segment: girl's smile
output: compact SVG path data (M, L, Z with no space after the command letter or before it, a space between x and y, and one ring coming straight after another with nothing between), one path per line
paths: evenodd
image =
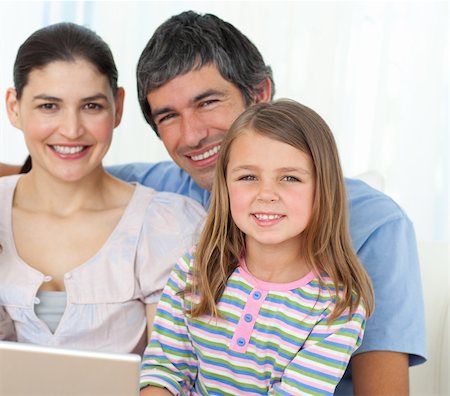
M227 182L229 194L231 214L236 225L245 234L247 250L252 249L258 250L269 247L294 249L298 251L302 237L302 233L308 224L312 211L315 188L315 181L314 170L311 158L306 154L290 145L270 138L251 130L247 130L232 143L227 170Z

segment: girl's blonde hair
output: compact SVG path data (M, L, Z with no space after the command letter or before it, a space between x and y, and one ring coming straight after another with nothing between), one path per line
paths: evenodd
M204 228L195 252L193 285L190 291L199 296L198 303L191 308L190 314L194 317L206 314L218 316L217 304L223 293L229 278L237 266L245 249L245 236L232 219L226 179L227 169L231 149L236 138L249 130L290 145L309 155L312 159L316 180L315 194L311 219L303 232L305 260L311 270L318 274L325 272L333 281L336 292L336 307L330 318L332 320L340 316L347 307L352 313L362 300L368 316L373 312L374 298L371 282L352 247L348 227L347 201L344 182L336 144L332 132L322 118L311 109L292 100L284 99L269 103L260 103L250 107L235 120L222 143L213 184L210 207ZM338 296L338 289L342 290L342 295Z

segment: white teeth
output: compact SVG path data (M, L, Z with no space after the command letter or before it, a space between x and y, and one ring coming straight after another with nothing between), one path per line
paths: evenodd
M215 146L215 147L201 154L195 156L191 156L191 159L195 161L198 161L206 159L219 152L220 148L220 144L219 146Z
M259 214L255 214L255 217L259 220L266 220L264 221L270 220L274 220L278 219L282 217L281 215L275 215Z
M61 154L75 154L81 152L84 148L84 146L74 146L68 147L70 146L64 146L54 145L52 146L55 151Z

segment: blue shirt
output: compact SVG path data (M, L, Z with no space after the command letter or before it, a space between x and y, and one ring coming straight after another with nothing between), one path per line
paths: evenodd
M362 344L355 354L370 351L391 351L409 354L410 367L426 361L426 343L424 309L418 255L413 225L407 215L391 198L356 179L346 179L349 210L350 230L353 246L371 278L375 291L376 301L374 314L367 320L365 335ZM206 208L209 203L209 192L199 187L189 175L172 162L168 161L153 164L139 163L109 167L107 171L126 181L135 181L160 191L169 191L188 196L196 200ZM350 365L336 390L335 395L352 395Z

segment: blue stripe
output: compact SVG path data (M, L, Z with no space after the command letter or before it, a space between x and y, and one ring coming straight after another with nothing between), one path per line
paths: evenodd
M224 337L229 341L232 337L232 332L230 331L220 329L222 328L216 327L207 327L203 322L197 321L192 321L191 319L190 324L189 322L190 327L202 330L206 332L208 334L220 335Z
M220 378L220 382L231 386L240 391L254 393L265 396L267 395L267 390L260 390L255 389L255 386L253 385L244 386L243 384L233 382L224 378ZM216 381L219 379L213 375L208 375L206 372L205 374L202 370L201 375L201 376L208 379Z
M286 384L290 385L299 390L307 390L311 393L313 393L321 395L334 395L332 394L334 393L325 391L304 383L302 382L297 381L291 378L286 378L288 379L285 379ZM278 395L278 390L277 393Z
M292 361L289 366L290 369L295 369L297 372L310 374L311 376L315 376L320 378L324 378L328 379L328 380L336 383L337 382L339 378L308 367L299 364L293 361ZM340 362L341 367L342 366L342 362Z

